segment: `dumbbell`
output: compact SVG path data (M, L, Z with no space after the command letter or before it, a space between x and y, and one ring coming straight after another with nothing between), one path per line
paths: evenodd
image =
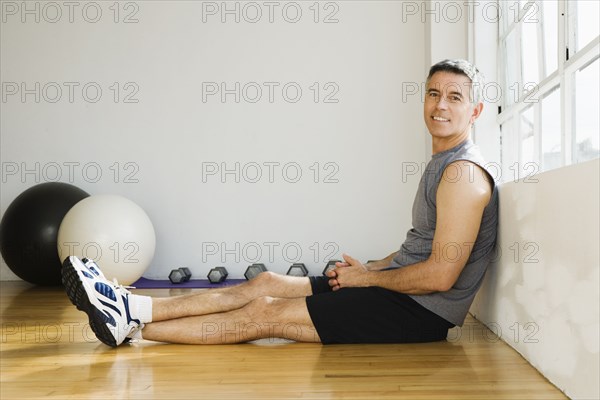
M308 271L304 263L293 263L288 270L286 275L293 276L304 277L308 275Z
M177 284L189 281L192 275L190 270L186 267L180 267L182 268L174 269L172 270L169 275L169 279L173 284Z
M336 260L330 260L326 265L323 271L323 275L327 277L326 273L330 270L335 268L335 263L337 262L341 262L341 260L340 260L334 259Z
M221 283L221 282L225 281L228 275L228 272L225 267L219 266L220 267L215 267L210 270L207 276L208 280L213 284Z
M250 265L246 270L244 274L245 278L248 280L250 280L254 278L261 273L267 271L267 269L263 263L257 263Z

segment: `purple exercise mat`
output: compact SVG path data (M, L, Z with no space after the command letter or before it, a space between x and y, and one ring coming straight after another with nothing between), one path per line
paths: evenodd
M218 288L237 285L247 281L244 279L228 279L221 283L217 284L213 284L206 279L193 279L189 281L178 284L174 284L167 280L156 280L144 278L142 277L131 285L132 286L139 289L151 289L166 288L170 289L177 288Z

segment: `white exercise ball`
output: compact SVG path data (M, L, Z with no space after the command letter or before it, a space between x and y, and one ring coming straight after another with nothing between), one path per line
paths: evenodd
M129 285L139 279L150 264L154 255L156 241L155 232L151 221L142 208L132 201L124 197L116 195L93 195L80 201L67 212L60 225L58 235L58 251L61 261L70 256L92 259L97 263L108 280L116 278L120 284Z

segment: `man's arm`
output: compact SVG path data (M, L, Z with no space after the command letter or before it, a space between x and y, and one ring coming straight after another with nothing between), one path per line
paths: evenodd
M484 171L479 167L467 161L457 161L449 165L445 170L438 188L436 200L437 206L437 219L431 254L427 260L401 268L387 271L369 271L359 262L351 257L344 255L347 266L341 266L329 272L330 284L335 290L346 287L377 286L400 292L411 294L424 294L439 291L447 291L453 286L465 265L469 257L478 233L484 208L489 203L492 193L492 186Z
M399 252L397 251L380 260L370 262L364 265L368 271L376 271L389 267L391 263L395 257Z

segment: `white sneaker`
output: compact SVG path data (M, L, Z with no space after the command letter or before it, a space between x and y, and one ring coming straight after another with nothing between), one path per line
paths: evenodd
M64 260L62 268L62 281L68 296L73 304L80 310L85 312L88 316L90 326L99 340L111 347L115 347L128 340L130 336L143 327L140 321L131 317L128 300L131 293L124 287L115 282L110 282L105 278L97 264L90 260L83 261L74 256L69 256Z

